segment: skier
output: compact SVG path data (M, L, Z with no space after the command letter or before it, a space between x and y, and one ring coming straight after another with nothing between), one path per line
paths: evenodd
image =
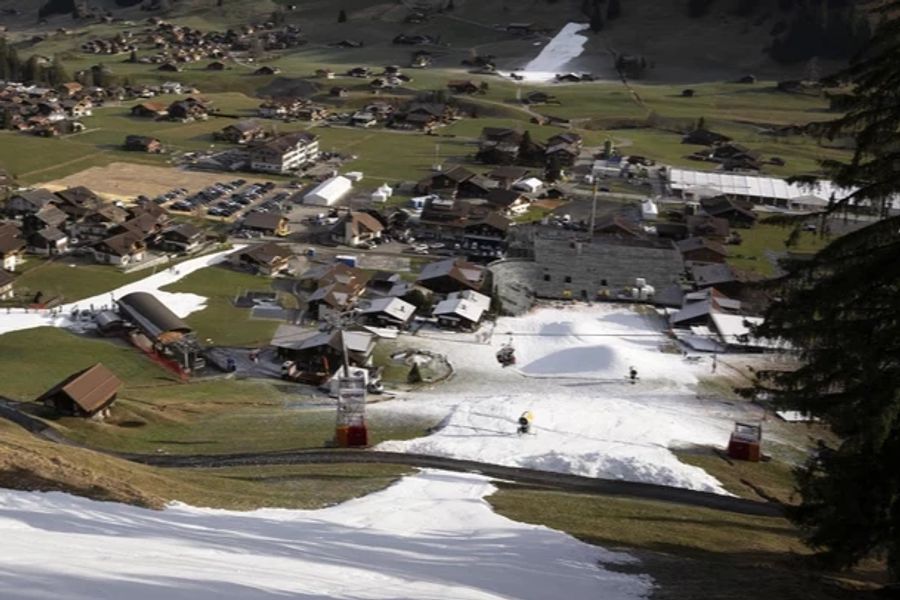
M637 379L638 373L636 369L632 366L630 367L629 368L629 379L631 383L631 384L635 384Z
M518 435L521 435L530 433L533 416L530 411L524 411L518 420L518 427L517 431Z

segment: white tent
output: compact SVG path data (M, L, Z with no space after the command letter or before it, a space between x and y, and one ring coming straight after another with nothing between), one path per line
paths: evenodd
M325 181L304 196L304 203L307 204L321 206L331 206L337 203L351 191L352 187L352 183L350 179L342 176L336 176Z
M388 184L384 184L377 189L377 190L373 192L371 198L373 202L380 203L385 203L393 194L393 190Z

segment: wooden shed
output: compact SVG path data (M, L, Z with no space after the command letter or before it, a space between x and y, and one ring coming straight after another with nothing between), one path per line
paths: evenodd
M88 418L101 419L109 416L109 410L123 384L119 378L100 362L70 376L40 396L37 400L61 414Z

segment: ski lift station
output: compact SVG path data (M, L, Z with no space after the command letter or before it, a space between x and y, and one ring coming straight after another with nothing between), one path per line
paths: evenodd
M336 204L341 200L352 190L353 184L349 178L340 175L331 178L321 183L304 196L304 203L317 206L332 206Z

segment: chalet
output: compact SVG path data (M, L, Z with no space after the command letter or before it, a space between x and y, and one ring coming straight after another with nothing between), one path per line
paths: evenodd
M144 241L155 238L162 230L162 223L153 215L147 212L143 212L134 217L130 218L116 227L113 233L119 233L130 232L141 236Z
M535 33L535 29L533 23L511 23L506 26L506 32L515 35L525 36Z
M276 99L266 101L261 104L258 109L258 115L263 118L270 119L283 119L292 115L301 107L303 103L296 99Z
M270 242L242 249L232 254L230 258L232 265L239 269L253 273L273 277L289 270L293 254L288 247Z
M415 282L433 292L445 294L469 289L474 290L480 289L484 283L485 272L484 268L459 258L453 258L426 264Z
M757 218L749 205L743 203L724 196L717 196L719 197L701 199L700 204L702 213L708 216L726 219L731 227L751 227L756 222Z
M102 419L109 416L111 407L124 383L100 362L90 367L70 376L40 396L36 401L54 409L57 413L68 416L75 416L96 419Z
M345 312L353 307L365 288L364 285L357 285L353 283L344 283L336 282L316 289L307 299L307 310L309 314L323 320L331 316Z
M66 207L79 207L87 211L95 210L104 204L103 200L96 194L88 188L84 186L74 186L55 192L57 199L56 203L64 212L68 212Z
M349 96L349 89L345 87L339 86L335 86L330 89L329 95L333 97L342 98Z
M282 73L280 68L267 65L258 68L254 71L254 75L258 75L269 76L276 75Z
M477 93L480 89L479 85L470 80L452 80L447 83L447 88L454 93L465 94L472 94Z
M330 114L330 110L322 105L309 103L302 106L294 112L294 116L299 120L312 122L326 120Z
M490 212L477 220L471 219L464 225L462 247L466 249L470 256L479 256L496 257L505 252L507 245L507 238L512 224L511 220L497 212Z
M27 250L31 253L44 256L57 256L67 252L69 239L66 233L55 227L46 227L28 235L27 240Z
M732 297L738 296L740 291L743 286L743 282L733 270L732 268L725 264L717 263L705 264L701 263L697 263L689 266L688 271L689 276L695 287L699 290L712 287Z
M347 71L346 75L350 77L361 78L368 78L371 74L371 70L367 67L354 67Z
M315 70L315 77L322 79L334 79L335 75L334 71L330 69L320 69Z
M246 215L239 225L239 229L259 232L264 235L282 237L288 235L291 231L288 218L282 214L274 213L251 212Z
M391 271L377 271L372 273L367 284L368 291L378 295L390 295L390 291L403 280L398 273Z
M166 94L181 94L183 91L183 86L180 82L172 81L168 81L163 83L160 87L161 91Z
M182 68L176 63L171 61L168 61L161 64L157 69L158 71L169 72L181 72Z
M92 115L93 103L89 98L83 98L81 99L65 99L60 102L60 106L63 110L68 118L72 119L76 119Z
M616 214L599 220L595 223L594 233L627 238L640 238L645 237L643 232L638 225L628 220L621 215Z
M433 62L433 56L429 52L425 51L416 51L413 55L410 64L411 68L426 68L430 66Z
M93 245L92 250L94 259L97 263L124 266L143 260L146 252L146 246L142 235L130 232L125 232L115 235Z
M67 97L72 97L77 95L82 92L83 88L82 84L75 82L67 82L59 85L57 89L62 96Z
M351 366L361 367L369 364L376 345L375 336L371 333L363 331L329 331L323 332L312 329L306 329L283 323L276 331L271 343L280 358L294 361L300 370L308 372L324 372L330 374L338 369L343 362L346 346L346 355Z
M358 310L358 314L364 322L371 325L404 328L408 325L414 315L416 310L415 306L397 297L385 297L372 300Z
M23 219L23 231L27 234L36 232L46 228L56 228L64 230L69 217L54 204L48 204L35 213L26 215Z
M88 239L97 240L109 237L113 229L125 222L129 216L126 210L111 204L104 204L87 213L75 223L70 226L69 231L74 237Z
M500 166L487 173L486 177L492 181L496 182L500 189L510 189L515 182L522 180L531 175L532 171L526 167L510 166Z
M465 290L451 293L433 309L432 313L437 319L439 325L455 329L470 330L476 329L483 317L490 309L490 298L473 290Z
M255 145L250 149L250 168L255 171L278 173L287 173L316 160L319 154L319 141L317 136L309 133L301 132L282 135L269 141Z
M12 216L24 216L36 213L45 207L59 200L54 194L43 188L29 190L16 193L11 196L6 204L5 211Z
M675 243L677 249L681 252L683 259L686 263L724 263L728 253L724 246L718 243L702 237L692 237Z
M704 237L719 241L722 241L729 237L730 231L729 223L727 219L705 215L690 215L685 220L685 224L688 235L698 237Z
M245 144L265 138L265 131L261 125L255 121L251 120L241 120L233 124L224 127L221 131L217 132L216 137L221 140L236 144Z
M424 103L416 102L410 104L405 110L397 114L392 121L392 126L396 126L411 128L415 128L425 130L430 130L449 121L455 116L455 112L452 108L445 104L437 103Z
M182 223L164 229L160 235L157 242L160 248L166 251L171 251L185 253L189 253L194 251L201 247L206 238L205 232L193 225L188 223Z
M127 135L122 148L127 151L134 151L148 153L163 153L162 142L157 138L147 136L135 135Z
M299 276L298 281L301 288L310 291L322 288L335 283L340 283L355 288L364 289L368 281L368 277L365 271L339 263L318 265L308 270Z
M566 132L564 133L556 134L548 139L546 143L548 148L557 145L566 145L575 147L580 151L583 146L583 137L579 134L572 132Z
M226 69L225 63L221 61L213 61L206 66L205 69L211 71L222 71Z
M482 130L479 142L478 159L489 164L513 164L518 160L520 148L524 139L524 133L518 129L487 127Z
M351 126L367 128L377 125L378 121L376 115L371 112L365 111L356 111L351 115L350 122Z
M548 93L541 91L533 91L526 94L523 99L523 103L533 105L545 104L556 101L555 97Z
M0 268L7 271L14 272L18 266L22 262L26 247L26 242L21 236L21 231L15 226L5 224L0 226Z
M352 211L340 219L332 231L332 240L353 247L361 246L380 239L385 228L381 222L370 214L363 212Z
M208 119L209 107L205 101L192 97L182 100L178 100L169 105L167 111L169 119L184 122L188 122L198 120L204 120Z
M518 215L527 211L531 204L530 199L519 191L502 189L493 189L485 197L487 205L508 215Z
M164 117L168 114L167 107L162 104L154 102L144 102L133 106L130 112L131 115L136 117L151 118L157 118Z
M729 142L732 139L727 136L703 128L701 129L695 129L685 135L682 139L682 143L695 145L710 146L717 143Z
M14 290L14 277L4 270L0 269L0 300L9 300L13 298L15 293Z
M451 191L455 193L463 182L467 181L475 177L475 173L461 166L456 166L443 171L437 172L427 178L420 181L417 185L416 192L426 194L441 191Z
M730 298L715 288L710 287L702 290L685 294L681 308L670 316L670 322L673 327L685 328L699 326L711 326L712 314L737 314L742 308L742 302Z

